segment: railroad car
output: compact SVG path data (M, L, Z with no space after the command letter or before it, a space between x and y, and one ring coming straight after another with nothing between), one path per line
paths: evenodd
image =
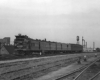
M67 49L67 44L63 43L62 44L62 49L63 51L67 51L68 47Z
M57 51L61 51L62 49L62 44L60 43L56 43L57 49Z
M76 44L69 44L69 47L71 48L69 48L71 52L82 52L83 50L83 49L82 45Z
M40 42L35 40L30 40L32 41L28 44L30 44L29 50L34 50L35 52L39 50L40 50L40 45L39 47ZM27 43L26 47L28 45Z
M55 53L60 53L58 52L62 53L60 52L64 53L71 52L69 53L74 52L82 52L83 50L83 49L82 45L76 44L61 43L48 41L44 40L34 39L29 38L28 36L19 34L20 35L14 36L16 37L14 41L15 48L15 52L17 52L19 54L33 54L38 53L36 54L43 53L41 54Z
M40 41L40 51L39 52L45 53L49 53L50 49L50 43L46 41Z
M52 52L53 51L57 50L56 46L58 46L56 44L58 43L54 42L50 42L50 47Z

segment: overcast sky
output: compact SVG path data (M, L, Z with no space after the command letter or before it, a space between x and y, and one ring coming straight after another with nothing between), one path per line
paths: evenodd
M0 38L6 37L7 36L11 37L12 42L16 35L19 33L25 34L32 38L36 39L42 39L46 38L48 40L60 42L67 43L76 43L76 36L80 36L80 43L82 43L81 41L82 35L88 44L88 47L92 47L93 43L93 40L96 44L96 47L100 47L100 0L0 0Z

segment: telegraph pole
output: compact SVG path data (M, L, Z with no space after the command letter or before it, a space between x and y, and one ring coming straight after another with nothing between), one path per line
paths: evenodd
M84 41L84 49L85 47L85 39Z
M77 44L79 44L79 36L76 37L77 40Z
M83 45L83 41L84 43L83 35L82 37L82 47Z
M87 47L87 41L86 43L86 49Z
M93 50L95 50L95 42L93 42Z

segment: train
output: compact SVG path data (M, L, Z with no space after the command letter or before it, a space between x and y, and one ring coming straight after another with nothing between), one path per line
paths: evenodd
M30 38L26 35L19 34L15 36L14 43L15 50L16 54L24 55L33 54L41 54L39 55L46 54L58 54L67 53L65 54L70 53L81 53L83 50L83 46L79 44L68 43L64 43L58 42L48 41L45 39L46 40L34 39Z

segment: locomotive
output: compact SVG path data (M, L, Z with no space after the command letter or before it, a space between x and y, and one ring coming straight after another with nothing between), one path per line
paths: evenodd
M16 37L14 41L15 52L18 54L22 55L35 54L50 54L54 53L52 54L58 53L56 54L63 53L73 53L76 52L74 53L78 52L82 52L83 50L83 46L78 44L67 43L63 43L57 42L46 41L46 39L44 40L34 39L30 38L26 35L23 35L19 34L14 37Z

